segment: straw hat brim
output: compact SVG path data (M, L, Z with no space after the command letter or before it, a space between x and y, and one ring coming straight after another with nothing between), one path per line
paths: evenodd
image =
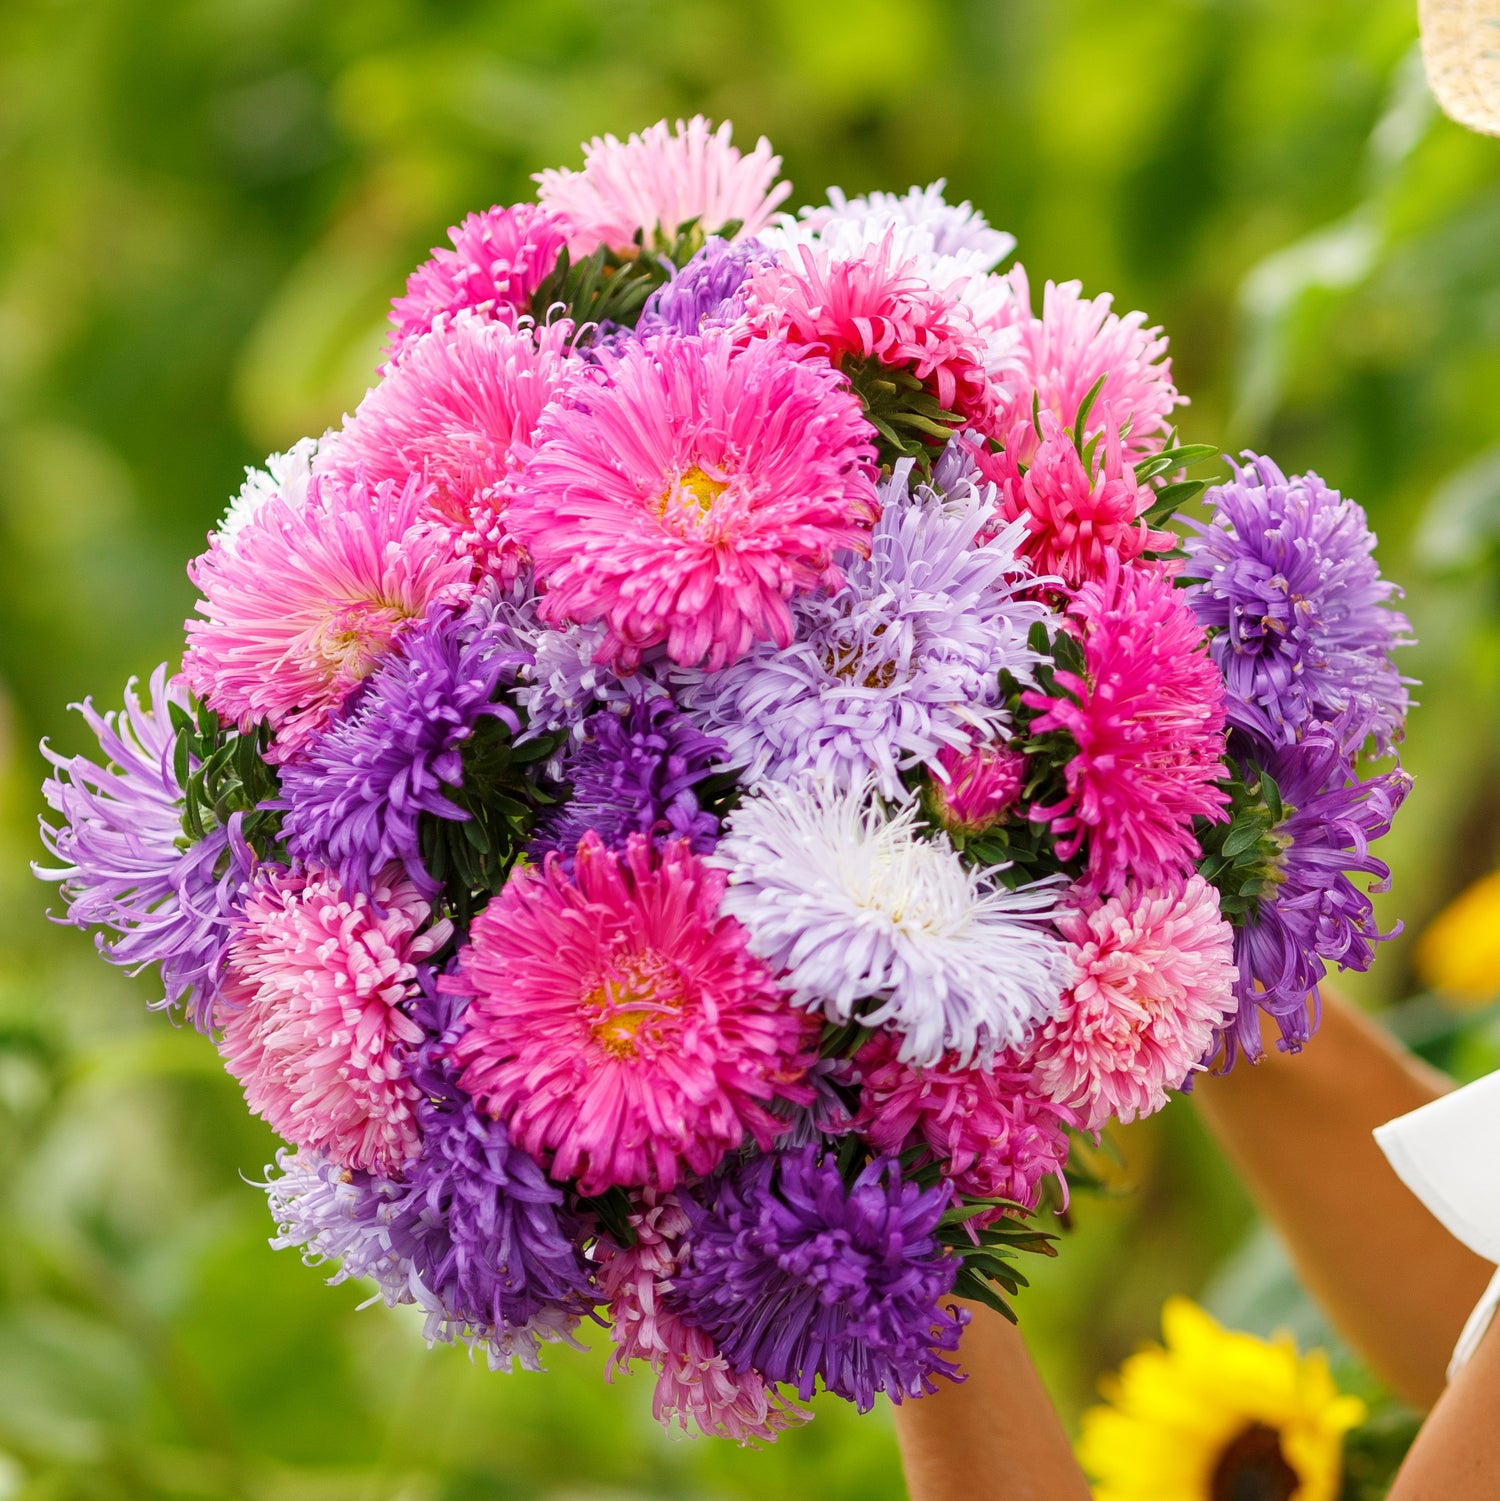
M1419 0L1423 58L1430 84L1443 110L1458 122L1478 131L1500 136L1500 0Z

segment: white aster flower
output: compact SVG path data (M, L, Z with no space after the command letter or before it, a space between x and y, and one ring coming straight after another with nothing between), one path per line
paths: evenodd
M245 482L226 510L215 535L221 546L232 546L236 536L268 500L280 494L293 507L300 507L305 501L314 461L334 436L328 433L323 439L303 437L285 453L269 455L263 469L247 468Z
M985 1066L999 1050L1021 1045L1039 1023L1055 1014L1072 972L1061 941L1049 926L1059 887L1047 881L1008 891L993 875L965 867L943 833L927 837L914 804L889 817L866 783L843 792L804 781L769 785L737 808L711 861L729 873L722 909L745 925L750 948L783 977L795 1003L842 1023L855 1018L902 1034L900 1058L918 1067L933 1066L946 1051Z

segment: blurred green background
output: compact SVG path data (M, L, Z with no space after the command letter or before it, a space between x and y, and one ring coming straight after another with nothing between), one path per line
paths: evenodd
M402 1501L495 1497L897 1497L901 1492L890 1419L821 1403L818 1420L764 1453L664 1438L649 1417L649 1377L603 1387L600 1354L557 1353L549 1377L491 1375L453 1350L425 1351L415 1326L267 1247L268 1219L254 1180L274 1150L201 1039L144 1013L151 989L100 964L83 936L45 923L49 892L32 881L42 734L83 749L70 699L116 703L123 679L177 653L191 592L182 571L249 464L351 410L371 376L387 301L443 229L472 208L527 195L532 170L577 162L581 138L695 110L734 120L742 144L770 135L797 187L791 203L939 178L1016 234L1033 279L1077 277L1167 326L1193 440L1269 448L1288 469L1312 467L1368 506L1423 641L1407 668L1425 684L1406 752L1418 786L1389 848L1397 879L1381 910L1413 930L1496 857L1500 455L1500 147L1437 115L1415 55L1415 0L547 0L359 0L0 0L0 1189L0 1498L149 1497ZM1186 1103L1119 1138L1135 1192L1078 1204L1075 1231L1020 1306L1041 1363L1071 1422L1103 1370L1151 1333L1168 1291L1198 1292L1243 1324L1316 1326ZM1493 1018L1417 997L1405 938L1355 990L1461 1074L1500 1063Z

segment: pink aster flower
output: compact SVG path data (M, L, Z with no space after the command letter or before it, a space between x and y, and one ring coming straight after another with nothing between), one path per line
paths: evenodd
M726 121L715 131L703 116L679 122L674 133L664 119L622 142L611 133L584 143L584 170L548 169L535 175L541 206L564 219L573 257L587 256L603 243L619 254L633 254L638 231L647 249L669 246L680 227L694 220L705 235L723 232L730 225L739 224L738 237L754 236L790 191L790 183L775 181L781 162L763 136L747 157L731 144L732 126Z
M408 1003L417 991L417 965L445 944L452 928L446 920L431 922L431 909L414 886L392 867L369 894L346 891L329 872L266 872L246 904L243 925L230 946L216 1016L224 1064L244 1088L249 1107L293 1145L319 1149L347 1168L393 1176L418 1150L417 1089L401 1068L402 1049L420 1042L424 1034L409 1014Z
M637 1359L648 1362L657 1375L652 1414L669 1430L674 1418L685 1432L693 1422L705 1434L724 1437L743 1445L773 1441L780 1431L810 1419L810 1412L789 1403L753 1368L736 1374L705 1332L686 1323L670 1304L669 1286L678 1266L681 1241L690 1223L675 1199L668 1196L629 1218L637 1240L628 1250L601 1241L598 1285L609 1306L613 1349L605 1376L611 1380Z
M505 516L510 532L529 550L545 592L540 615L551 624L603 622L608 632L594 659L629 670L648 648L663 643L675 663L717 670L743 656L758 639L789 646L795 632L788 600L795 592L841 581L832 563L839 548L866 553L879 506L872 476L871 430L842 378L823 361L801 358L778 342L758 339L742 347L727 330L711 330L698 337L657 336L629 342L618 354L600 353L603 384L581 384L546 410Z
M1013 458L1029 463L1039 439L1031 424L1034 397L1043 412L1052 412L1063 428L1072 430L1082 401L1102 375L1106 377L1087 426L1090 434L1102 426L1106 405L1125 435L1123 456L1131 463L1156 450L1169 430L1174 409L1186 401L1172 384L1170 359L1166 358L1167 340L1158 327L1145 328L1145 315L1137 311L1121 317L1111 311L1112 295L1082 298L1080 282L1046 283L1041 317L1030 316L1031 294L1024 266L1016 265L1008 275L1020 315L1005 381L1010 394L1002 411L1001 434L1015 434L1023 445Z
M1059 576L1071 590L1103 574L1110 555L1128 563L1147 551L1166 551L1177 547L1179 539L1171 532L1151 530L1143 517L1156 498L1150 486L1137 483L1132 465L1126 461L1124 440L1107 407L1098 412L1104 440L1086 467L1071 434L1050 410L1039 414L1044 437L1026 466L1016 458L1033 446L1035 431L1031 412L1020 419L998 455L977 444L972 453L981 475L997 485L999 500L992 528L997 532L1005 524L1022 518L1026 525L1026 541L1021 550L1031 559L1038 574Z
M374 485L314 479L300 507L278 494L267 499L227 546L217 541L189 566L189 576L205 597L196 606L205 619L190 620L181 678L213 708L245 729L266 718L277 735L268 759L281 761L301 748L338 708L413 621L420 621L433 603L460 602L471 590L472 563L459 549L450 530L432 520L429 490L414 477L401 486L391 479Z
M1157 1111L1211 1051L1217 1032L1235 1015L1234 931L1221 915L1216 890L1195 872L1184 880L1143 889L1131 882L1121 894L1102 901L1088 898L1059 915L1058 922L1079 978L1065 994L1057 1015L1044 1024L1030 1050L1037 1083L1052 1099L1077 1108L1087 1129L1098 1130L1112 1117L1128 1122Z
M1019 800L1027 773L1027 757L1001 744L985 743L960 751L945 745L939 752L931 781L931 803L942 828L970 836L983 833L1002 821Z
M1066 792L1055 804L1032 807L1031 818L1051 823L1061 857L1068 859L1087 843L1088 875L1092 888L1118 894L1129 878L1157 886L1189 870L1200 854L1192 828L1195 816L1222 821L1226 795L1217 784L1223 769L1225 709L1223 680L1207 654L1205 637L1187 601L1162 567L1140 564L1122 567L1110 559L1104 578L1084 584L1069 610L1074 627L1082 636L1085 674L1058 671L1057 682L1075 697L1049 698L1034 690L1023 695L1025 704L1044 712L1032 723L1032 734L1065 729L1078 746L1065 770Z
M896 1155L916 1146L925 1146L960 1193L980 1198L1003 1198L1033 1211L1038 1203L1043 1181L1051 1176L1061 1177L1070 1150L1066 1127L1074 1122L1071 1111L1048 1100L1013 1054L998 1055L992 1068L968 1067L950 1053L932 1067L918 1068L899 1061L897 1040L882 1031L865 1043L855 1059L863 1082L855 1130L881 1152Z
M806 1050L816 1024L790 1005L764 965L750 954L742 926L718 912L726 877L702 864L681 840L654 854L650 840L632 835L623 854L610 850L590 831L579 844L571 877L555 853L540 867L519 868L474 923L458 984L476 993L454 1052L465 1089L559 1180L577 1178L584 1195L619 1185L671 1190L686 1172L705 1174L750 1134L764 1147L786 1126L765 1107L777 1097L807 1103L812 1093L800 1082L811 1060Z
M478 318L514 325L529 311L532 297L553 269L568 239L565 227L557 216L528 202L469 215L461 225L448 230L454 249L434 248L431 258L416 269L408 280L405 295L393 301L390 320L394 327L387 353L392 366L403 358L408 349L440 319L468 311Z
M983 433L995 432L996 392L986 368L987 340L960 297L964 283L938 290L920 274L916 259L898 260L893 230L859 256L839 256L821 243L795 245L782 260L753 269L743 291L746 326L754 333L814 350L842 369L849 362L872 360L885 367L908 369L943 407Z
M578 361L567 347L573 325L564 322L533 328L526 320L513 327L464 314L413 340L402 362L368 392L318 469L347 483L392 481L401 485L413 474L431 489L430 504L485 570L509 584L520 567L520 551L503 529L504 483L515 474L542 412Z

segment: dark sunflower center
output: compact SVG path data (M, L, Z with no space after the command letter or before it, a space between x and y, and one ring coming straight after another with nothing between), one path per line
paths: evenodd
M1300 1487L1300 1478L1283 1454L1277 1429L1254 1422L1237 1435L1224 1450L1213 1473L1210 1491L1211 1501L1292 1501Z

